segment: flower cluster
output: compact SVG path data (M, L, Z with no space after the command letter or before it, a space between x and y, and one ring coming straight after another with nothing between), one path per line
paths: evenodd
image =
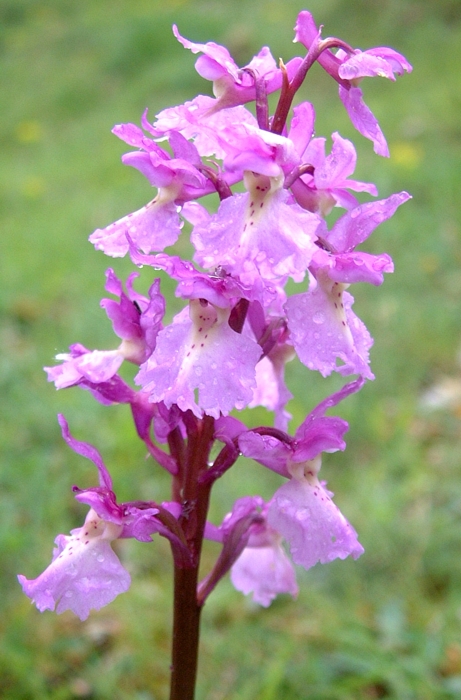
M107 272L106 291L114 297L101 302L121 343L112 350L89 350L78 343L56 358L62 363L45 369L57 388L81 386L103 404L129 403L138 435L155 461L172 475L172 500L161 504L151 501L117 503L108 471L94 447L74 440L61 417L62 434L71 448L96 463L100 486L76 491L76 498L91 507L84 524L68 536L58 535L52 564L35 581L19 577L24 590L40 609L72 610L83 619L127 589L131 580L109 543L128 536L147 542L155 532L170 539L176 567L196 567L203 535L222 544L214 570L197 586L200 603L228 571L236 588L266 607L278 593L297 594L295 574L282 542L286 540L294 563L305 567L363 553L355 531L332 501L332 494L318 477L322 453L345 449L346 421L324 413L373 378L369 358L372 336L352 309L354 298L347 289L359 281L379 286L394 266L389 255L366 253L359 248L378 225L389 218L410 196L405 192L363 202L354 192L378 197L375 185L352 179L357 155L352 142L335 132L329 154L325 138L315 136L315 110L310 102L293 103L298 89L316 60L339 85L339 95L356 129L373 142L375 153L388 156L386 141L374 115L364 103L358 81L367 76L393 77L412 69L404 57L385 46L360 52L336 37L323 39L309 11L298 14L295 39L308 53L278 66L266 46L243 69L238 67L225 47L213 43L197 44L173 32L185 48L198 55L196 71L212 84L214 97L201 95L179 106L162 110L151 123L146 110L139 125L119 124L112 131L132 148L121 160L139 170L158 192L149 204L89 236L96 249L113 258L129 255L134 265L162 272L176 282L176 294L185 304L169 324L164 322L165 304L158 278L153 281L146 297L134 290L135 272L123 285L111 268ZM219 527L209 523L198 504L206 502L213 483L233 465L241 454L278 473L285 481L268 502L258 497L241 497ZM292 396L285 382L285 364L295 356L310 370L358 377L319 404L290 437L287 403ZM230 412L259 405L274 412L274 425L250 430ZM186 222L195 253L191 262L165 251L177 241ZM125 359L138 367L133 388L117 374ZM220 202L212 213L198 201L213 192ZM269 114L268 94L279 93L275 114ZM327 221L333 207L345 210L332 225ZM214 442L223 445L214 461L208 458ZM300 285L297 294L287 294L289 279Z

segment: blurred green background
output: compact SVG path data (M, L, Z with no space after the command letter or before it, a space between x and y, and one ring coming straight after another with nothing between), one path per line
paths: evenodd
M168 483L137 442L126 407L103 408L78 389L56 392L41 369L74 341L95 349L115 347L110 325L99 305L107 266L124 276L132 269L127 260L109 260L86 241L89 233L144 204L153 196L145 178L119 163L126 146L109 132L115 122L138 122L146 106L152 114L211 88L194 71L194 58L175 41L170 26L175 21L183 35L195 41L213 40L227 45L239 65L245 65L264 43L287 61L300 47L291 43L297 12L309 8L326 35L337 35L360 49L387 44L407 55L415 71L393 83L378 79L364 81L365 99L378 117L392 150L389 162L373 154L371 145L351 128L332 81L316 66L302 93L317 106L317 136L337 131L354 140L359 154L356 178L377 183L382 197L406 188L414 197L372 235L366 250L391 253L397 268L381 288L355 286L356 310L376 339L371 362L377 378L336 411L350 422L347 452L325 456L322 472L340 507L358 531L366 552L359 561L339 561L299 573L300 595L296 602L281 596L267 611L252 604L224 581L205 605L197 700L365 700L379 698L426 700L461 698L461 491L459 486L461 395L459 371L461 264L459 203L461 134L461 2L455 0L312 0L308 6L295 1L161 0L0 0L1 161L0 166L1 267L0 308L1 457L0 546L1 556L0 697L17 700L66 700L72 698L162 700L167 697L171 606L171 567L166 543L121 542L118 551L133 575L132 590L82 624L70 614L39 613L22 594L15 575L37 576L49 562L54 536L81 524L86 509L74 501L70 486L95 484L94 466L73 454L62 441L55 416L63 411L75 436L98 446L112 472L119 499L168 498ZM242 464L226 475L218 487L212 513L217 519L229 508L234 497L250 492L269 497L280 480L256 465ZM291 407L294 428L316 402L341 384L336 376L324 381L301 367L291 366L288 379L297 396ZM210 563L216 551L211 544L204 556ZM441 398L428 408L427 394ZM249 421L266 421L261 413Z

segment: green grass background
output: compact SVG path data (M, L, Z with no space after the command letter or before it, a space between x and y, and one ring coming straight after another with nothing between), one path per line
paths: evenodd
M72 498L71 485L93 486L96 472L90 463L72 453L62 441L55 417L62 410L77 437L97 445L110 467L119 498L168 498L168 479L148 460L136 439L126 407L103 408L78 389L56 392L41 370L73 341L97 348L114 347L111 327L99 305L108 265L124 276L131 269L128 260L109 261L86 241L91 231L146 203L153 194L140 174L119 164L126 147L109 132L115 122L138 122L146 106L152 114L210 89L193 70L194 59L171 35L173 21L189 39L225 43L241 66L265 43L286 60L296 53L292 29L302 4L296 1L161 0L0 0L0 226L0 382L1 458L0 527L0 698L19 700L67 700L75 697L102 700L162 700L167 697L171 606L171 569L166 543L121 542L118 551L133 575L132 590L82 624L73 615L40 614L21 593L15 574L38 575L48 563L55 535L80 525L86 510ZM363 91L390 142L391 160L380 159L350 125L332 83L316 66L302 93L318 108L317 134L328 136L334 129L355 141L359 155L357 178L378 183L381 197L406 188L414 197L374 233L366 248L373 252L387 251L395 258L396 270L379 289L356 285L356 311L376 338L371 360L377 379L338 410L350 423L346 453L325 456L322 474L336 494L336 501L358 531L367 552L357 561L340 561L299 573L300 595L296 602L281 596L267 611L252 604L224 581L205 605L197 700L369 700L441 700L461 697L461 568L460 411L424 412L419 396L442 376L457 377L460 336L461 253L459 225L461 73L460 69L461 5L457 0L313 0L307 6L325 31L361 48L387 44L407 55L415 72L396 81L367 80ZM238 496L248 492L269 496L280 481L261 467L244 463L225 476L217 490L212 514L218 519ZM295 426L318 400L341 385L337 377L324 380L295 365L289 372ZM216 553L211 544L204 556L209 563ZM261 413L249 421L267 420Z

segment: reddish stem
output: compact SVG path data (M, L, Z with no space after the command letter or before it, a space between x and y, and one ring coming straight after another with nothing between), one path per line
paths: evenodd
M199 628L201 607L197 603L197 597L198 567L192 569L175 567L174 580L174 614L171 673L170 700L194 700L198 660L199 634Z
M333 37L330 37L320 41L314 41L310 47L307 54L291 82L288 82L285 70L281 93L272 122L271 132L281 134L286 123L288 115L292 102L297 91L301 86L308 72L316 60L319 60L323 52L334 47L338 47L343 49L352 54L354 50L347 44L341 40ZM338 72L330 67L330 63L336 66L339 61L331 53L329 65L330 69L329 71L338 82L346 87L350 87L350 82L339 78Z
M213 440L214 420L206 415L201 421L189 414L185 423L188 434L188 441L185 460L183 466L180 492L183 511L179 523L186 539L192 562L192 566L186 568L175 564L174 575L174 608L170 700L194 700L198 660L200 614L202 606L197 599L198 574L202 544L208 508L211 485L199 484L199 478L208 468L208 456Z

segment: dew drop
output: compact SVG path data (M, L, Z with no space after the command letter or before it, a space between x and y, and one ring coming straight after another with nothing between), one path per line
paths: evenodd
M66 591L64 595L65 595L66 598L71 598L73 596L73 592L71 591Z
M97 557L97 561L101 563L104 562L104 556L101 554L100 553Z
M314 323L318 324L319 325L324 323L325 319L325 317L323 313L319 311L314 314L313 319Z

